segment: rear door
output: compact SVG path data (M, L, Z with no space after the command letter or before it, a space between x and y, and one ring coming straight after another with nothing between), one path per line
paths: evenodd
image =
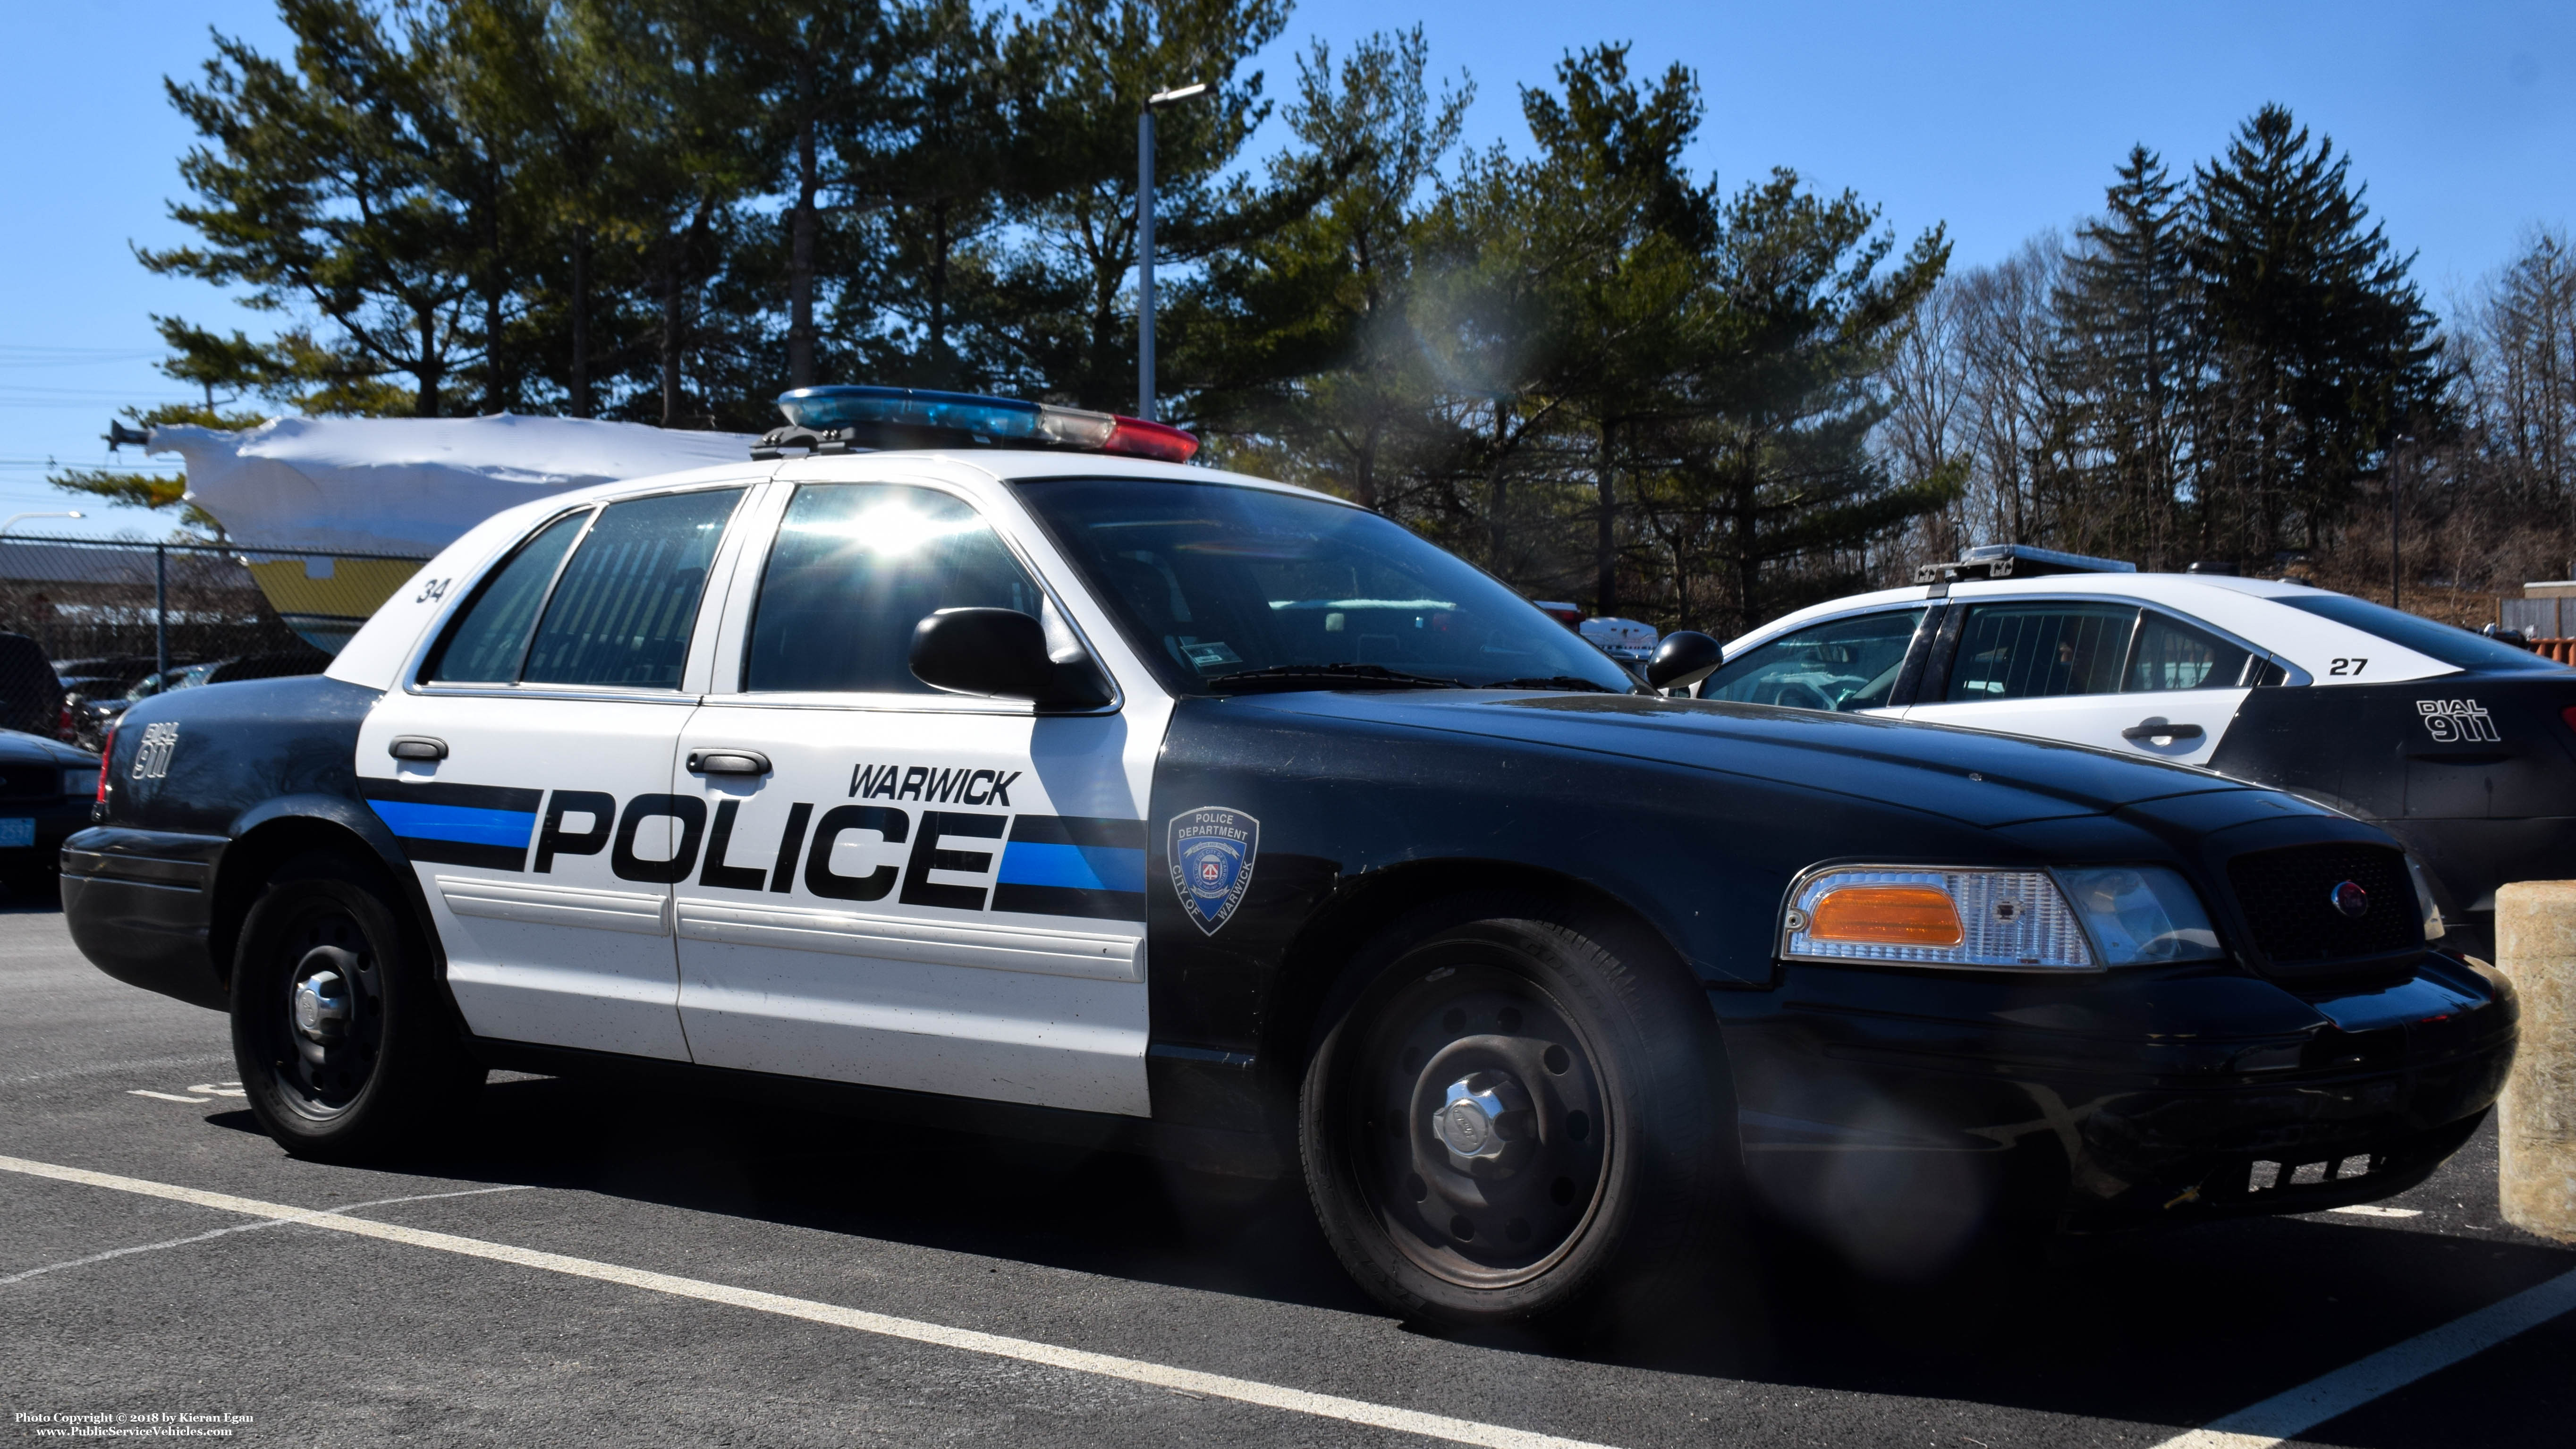
M748 479L574 509L538 528L485 581L442 631L411 682L387 693L360 731L360 788L411 858L448 959L448 984L471 1029L479 1036L686 1060L676 1007L677 972L668 911L671 882L693 859L707 827L698 797L670 794L673 750L705 673L705 656L690 657L730 519L751 491Z
M1918 703L1906 711L1904 718L2075 743L2184 764L2204 764L2215 750L2265 661L2239 644L2162 611L2122 601L2014 598L1955 603Z
M702 865L677 884L681 1019L699 1063L956 1095L1145 1115L1144 782L1161 735L1115 705L1094 714L1038 717L1028 703L944 695L913 679L906 659L916 623L942 607L1003 607L1039 616L1065 648L1075 639L1033 570L965 495L927 483L810 481L778 490L770 546L739 569L711 691L682 734L667 787L707 821Z

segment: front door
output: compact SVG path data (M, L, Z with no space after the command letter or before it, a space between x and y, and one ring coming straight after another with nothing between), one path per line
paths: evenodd
M389 691L360 731L361 790L410 856L448 958L448 985L477 1036L685 1060L669 912L670 885L705 833L696 798L670 794L673 752L696 695L683 689L693 637L727 523L747 489L733 485L659 495L574 510L538 530L488 578L433 645L413 686Z
M2262 661L2250 651L2168 615L2122 603L2037 600L1967 604L1946 680L1926 679L1920 702L1906 711L1905 718L2073 743L2182 764L2205 764L2233 720Z
M700 867L677 885L681 1016L696 1060L704 1064L1092 1111L1145 1115L1144 781L1159 739L1131 736L1126 712L1039 717L1027 703L944 695L913 679L906 660L915 624L941 607L1004 607L1039 616L1058 639L1073 638L1028 570L964 498L935 488L896 483L807 483L780 494L774 544L739 572L712 691L681 735L669 792L703 807L707 834Z

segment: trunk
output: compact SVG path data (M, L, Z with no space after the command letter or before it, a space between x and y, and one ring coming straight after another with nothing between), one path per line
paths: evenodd
M816 347L814 316L815 270L814 256L817 226L816 198L819 188L815 122L809 114L800 128L797 141L798 190L791 221L788 360L791 386L802 388L815 383ZM800 77L811 71L809 61L800 63Z
M661 404L660 427L671 428L678 426L680 382L680 348L682 328L681 310L684 294L682 268L676 255L666 275L662 301L663 316L659 349Z
M1757 599L1759 560L1757 549L1758 508L1758 480L1752 476L1749 461L1741 466L1732 493L1733 549L1737 604L1736 633L1748 631L1761 621Z
M1597 482L1599 504L1596 534L1596 598L1593 612L1598 615L1614 615L1618 604L1617 595L1615 535L1616 505L1612 426L1605 421L1601 426Z
M498 287L484 293L485 383L484 412L497 415L507 411L513 389L504 371L503 326L503 299Z
M930 260L931 268L929 295L928 338L930 361L939 380L944 383L953 382L946 371L947 349L945 337L945 299L949 259L948 218L948 200L943 197L934 200L931 207L933 235Z
M1506 449L1508 445L1510 416L1509 403L1498 395L1494 402L1494 455L1488 487L1489 533L1489 569L1499 576L1504 572L1507 531L1506 511L1507 499Z
M711 219L712 204L702 198L686 231L674 239L664 290L660 364L663 428L680 427L683 398L682 359L689 326L686 312L692 289L689 284L690 266L700 250Z
M589 311L588 236L586 228L576 228L572 257L572 274L570 387L572 412L575 417L588 418L594 414L589 371Z
M415 416L433 418L440 416L442 404L443 363L436 349L436 318L433 312L422 310L415 315L420 360L415 372L418 383Z

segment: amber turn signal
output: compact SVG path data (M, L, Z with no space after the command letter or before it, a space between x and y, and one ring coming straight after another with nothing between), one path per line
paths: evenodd
M1852 885L1830 891L1815 903L1807 935L1813 940L1909 946L1952 947L1962 944L1965 935L1949 893L1926 885Z

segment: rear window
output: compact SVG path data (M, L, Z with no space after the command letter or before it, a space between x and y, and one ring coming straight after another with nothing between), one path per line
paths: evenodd
M2345 595L2323 592L2275 597L2276 602L2360 630L2458 668L2484 671L2552 672L2565 668L2526 650L2453 626Z

